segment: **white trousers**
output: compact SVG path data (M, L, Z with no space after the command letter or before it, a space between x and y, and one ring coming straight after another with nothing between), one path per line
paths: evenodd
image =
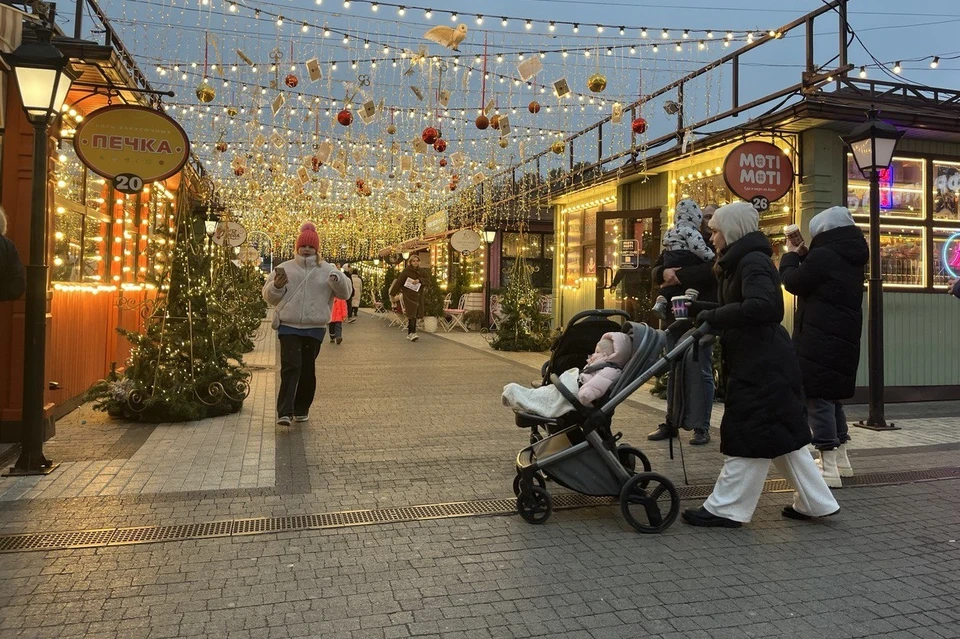
M826 516L837 511L839 506L808 451L803 448L772 460L759 458L727 457L712 493L703 505L707 511L717 516L745 523L750 521L761 495L771 460L794 491L793 508L800 513L816 517Z

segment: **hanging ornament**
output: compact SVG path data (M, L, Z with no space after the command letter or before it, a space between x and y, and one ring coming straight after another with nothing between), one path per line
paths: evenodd
M339 213L341 214L338 214L338 220L343 221L345 216L343 213Z
M607 85L607 79L602 73L595 73L589 77L587 85L590 91L596 93L600 93L604 91Z
M447 159L445 158L441 158L439 161L439 166L442 168L446 167L448 163Z
M221 140L216 143L215 148L217 152L223 153L227 151L228 147L227 143L225 141Z
M208 103L214 100L216 96L215 90L208 84L204 81L202 81L196 90L196 95L200 102Z
M431 127L427 127L423 129L421 138L426 144L433 145L437 141L439 137L439 133L435 128Z
M562 154L565 148L565 144L562 140L558 140L553 142L551 146L551 151L556 154Z
M338 113L337 118L338 123L343 126L350 126L353 120L352 113L348 109L344 109Z
M362 191L362 195L365 197L368 197L372 195L372 188L369 186L365 186Z
M508 142L507 138L502 137L498 140L498 144L500 148L507 148L508 144Z
M437 138L433 144L433 147L436 152L441 153L445 151L447 147L447 142L441 138Z
M487 129L490 123L488 119L485 115L481 115L476 118L475 125L479 130L483 130Z
M389 135L393 135L397 132L397 127L393 124L389 124L386 130Z
M499 130L500 126L500 114L495 114L490 120L490 126L495 130Z
M536 114L540 112L541 106L539 102L535 101L531 101L528 106L528 111L532 114Z
M451 181L448 185L448 187L451 192L456 190L458 186L458 183L456 182Z
M231 106L227 108L227 113L230 118L234 117L238 114L238 110L236 106Z
M234 174L238 177L239 177L243 176L245 172L245 168L242 166L238 166L234 168Z
M318 172L323 163L318 156L314 155L311 159L311 165L314 172Z
M299 81L297 76L291 73L286 76L284 81L286 86L290 88L297 88Z
M633 120L631 127L634 134L642 134L646 131L647 127L647 122L643 117L639 117Z

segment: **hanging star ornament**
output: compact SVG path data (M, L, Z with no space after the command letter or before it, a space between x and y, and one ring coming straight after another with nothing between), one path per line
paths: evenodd
M428 40L435 42L455 51L459 51L458 46L466 38L468 31L467 26L462 23L455 28L443 25L434 26L425 33L423 37Z

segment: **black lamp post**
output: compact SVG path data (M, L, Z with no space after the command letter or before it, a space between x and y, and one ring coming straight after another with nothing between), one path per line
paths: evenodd
M880 201L879 172L890 166L897 143L904 134L895 127L879 120L877 110L871 110L868 114L868 120L842 139L849 146L859 170L870 182L870 268L868 286L868 355L869 377L869 415L866 423L860 422L860 426L874 430L895 430L894 425L886 422L884 413L883 298L880 252Z
M492 247L498 231L494 230L483 230L483 238L486 245L485 280L486 295L485 304L485 320L488 327L492 325L493 319L490 307L490 303L493 283L492 278Z
M48 127L57 119L70 87L76 76L69 67L69 61L51 42L52 32L45 28L37 30L38 42L23 43L11 54L3 54L3 59L13 70L27 119L34 128L34 161L30 226L29 263L26 268L27 287L25 305L24 384L22 418L22 443L20 457L10 470L9 475L25 475L48 474L57 466L43 456L43 419L44 399L46 308L47 293L46 232L48 140Z

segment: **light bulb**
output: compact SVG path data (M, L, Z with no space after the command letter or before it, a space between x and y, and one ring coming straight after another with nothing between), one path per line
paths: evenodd
M930 65L931 68L936 69L939 65L940 58L936 56L935 56L931 62Z
M579 31L579 24L574 23L573 30L574 33L578 33Z

